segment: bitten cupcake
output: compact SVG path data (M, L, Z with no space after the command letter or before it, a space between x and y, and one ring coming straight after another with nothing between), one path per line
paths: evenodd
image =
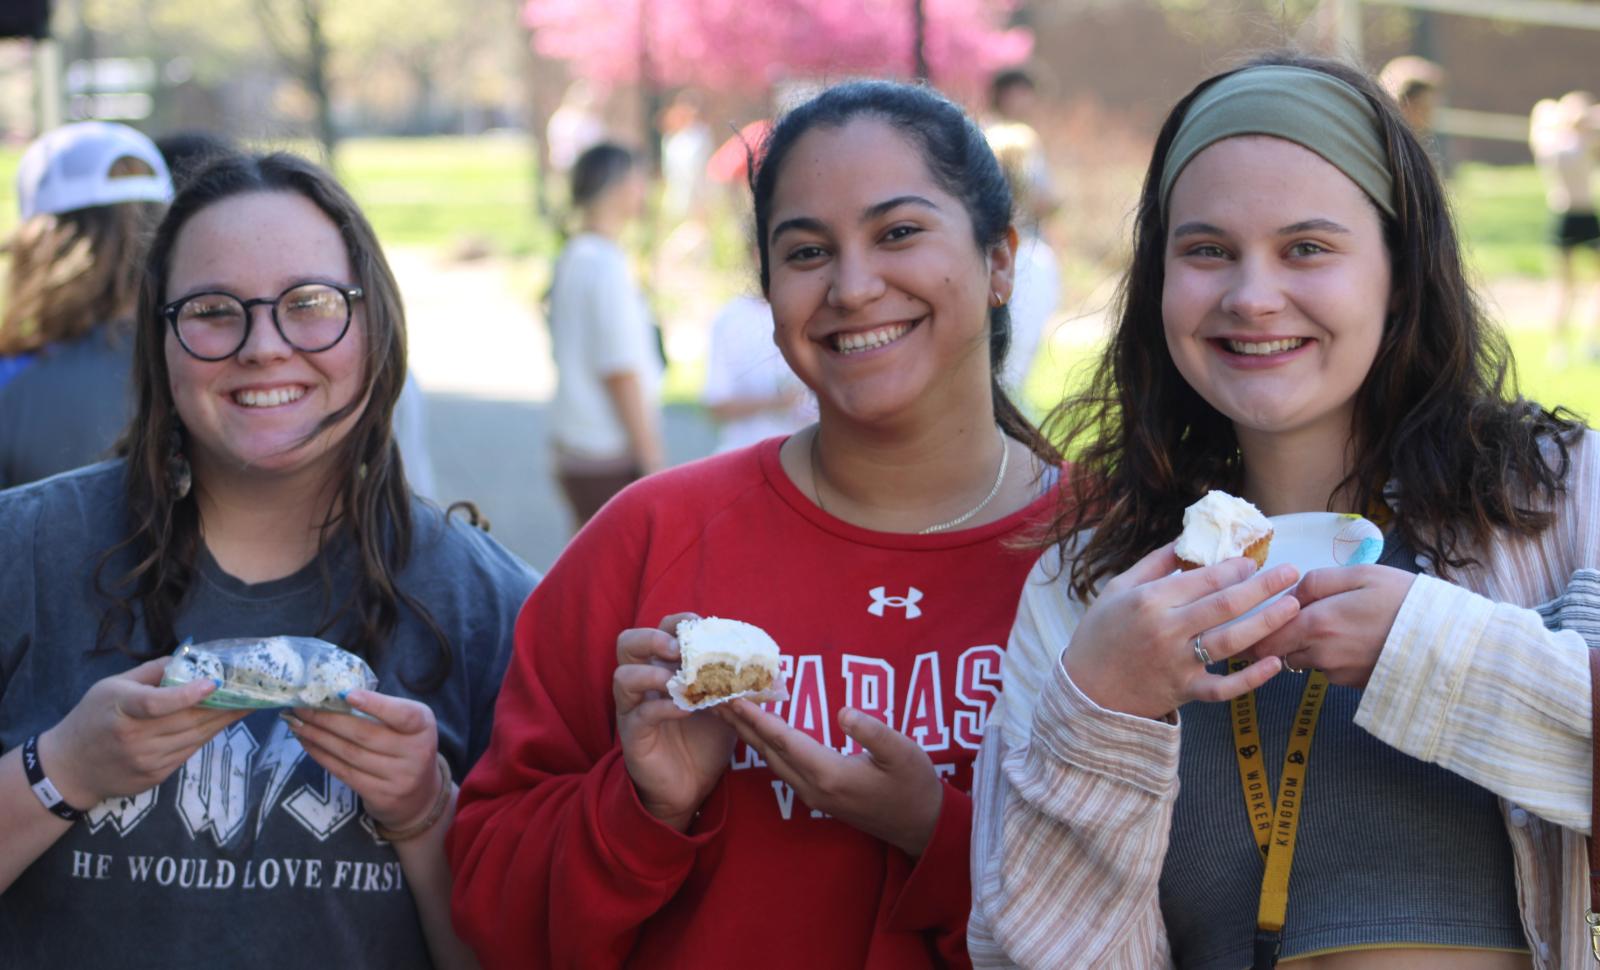
M751 624L725 618L707 617L682 621L676 631L681 653L681 669L668 684L668 692L684 709L696 709L739 697L761 701L787 699L782 686L779 647L765 631Z
M1175 550L1181 568L1186 570L1199 568L1241 556L1248 556L1261 568L1265 563L1273 533L1269 520L1250 502L1219 490L1212 490L1184 511L1183 530L1178 539Z

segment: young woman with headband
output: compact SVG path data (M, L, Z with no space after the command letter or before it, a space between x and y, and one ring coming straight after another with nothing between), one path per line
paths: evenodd
M1081 506L1061 519L1025 590L1007 653L1004 697L979 759L971 952L979 965L1228 968L1293 960L1297 968L1570 968L1590 959L1583 915L1590 748L1587 648L1577 633L1547 633L1533 607L1560 592L1577 569L1600 564L1600 441L1573 418L1516 398L1507 344L1483 317L1468 285L1439 176L1392 102L1366 77L1336 62L1277 55L1204 82L1172 111L1158 140L1137 213L1134 252L1117 323L1090 391L1061 405ZM1299 572L1290 564L1259 571L1244 557L1180 573L1173 545L1185 508L1213 488L1240 494L1267 513L1360 512L1386 531L1381 562Z

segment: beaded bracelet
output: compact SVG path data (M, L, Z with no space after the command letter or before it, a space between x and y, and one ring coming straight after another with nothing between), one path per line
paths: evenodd
M419 822L405 829L393 830L373 819L374 829L379 836L391 844L411 840L430 830L442 817L449 802L452 786L452 777L448 762L440 752L436 757L439 770L440 789L435 801L426 816Z

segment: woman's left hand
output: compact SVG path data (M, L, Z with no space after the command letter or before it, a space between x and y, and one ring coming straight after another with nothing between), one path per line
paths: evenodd
M437 729L433 711L421 702L365 690L351 691L346 699L358 711L370 715L372 719L331 712L296 709L293 718L285 718L308 754L332 775L346 784L362 798L367 814L377 823L396 832L411 827L427 817L439 794L440 774L436 765Z
M911 739L871 715L847 707L839 710L838 726L865 751L848 757L818 742L747 700L738 699L714 709L809 807L835 817L864 832L896 846L913 858L919 857L933 836L942 804L943 786L928 755Z
M1300 603L1299 614L1281 628L1260 641L1248 652L1256 658L1277 655L1289 669L1315 668L1323 671L1331 683L1356 688L1366 687L1401 606L1415 579L1413 574L1387 566L1367 565L1323 568L1309 571L1289 594Z

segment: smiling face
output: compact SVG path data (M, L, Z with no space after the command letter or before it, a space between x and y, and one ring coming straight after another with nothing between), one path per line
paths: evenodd
M360 411L317 434L318 424L361 394L366 341L363 304L357 299L348 333L330 349L314 354L301 353L283 340L266 305L252 308L249 338L237 355L215 363L198 360L185 351L167 327L164 348L172 398L189 435L188 454L200 482L243 471L280 475L325 474L335 446L348 434ZM178 231L164 293L170 302L201 291L225 291L243 299L272 298L297 283L314 280L348 286L356 284L346 249L335 224L313 202L294 192L258 192L228 197L199 211Z
M1291 141L1250 135L1223 140L1199 153L1181 172L1170 197L1162 308L1167 346L1180 373L1203 398L1233 422L1242 440L1254 435L1323 434L1339 449L1350 434L1354 398L1376 358L1391 295L1390 259L1377 209L1352 180L1319 156Z
M768 296L774 313L776 342L792 369L817 395L821 411L868 424L942 410L983 408L989 400L988 311L992 292L1009 297L1013 252L1010 243L981 252L964 205L935 182L916 143L881 121L860 116L840 127L818 126L799 137L783 161L772 197L768 251L770 274Z

